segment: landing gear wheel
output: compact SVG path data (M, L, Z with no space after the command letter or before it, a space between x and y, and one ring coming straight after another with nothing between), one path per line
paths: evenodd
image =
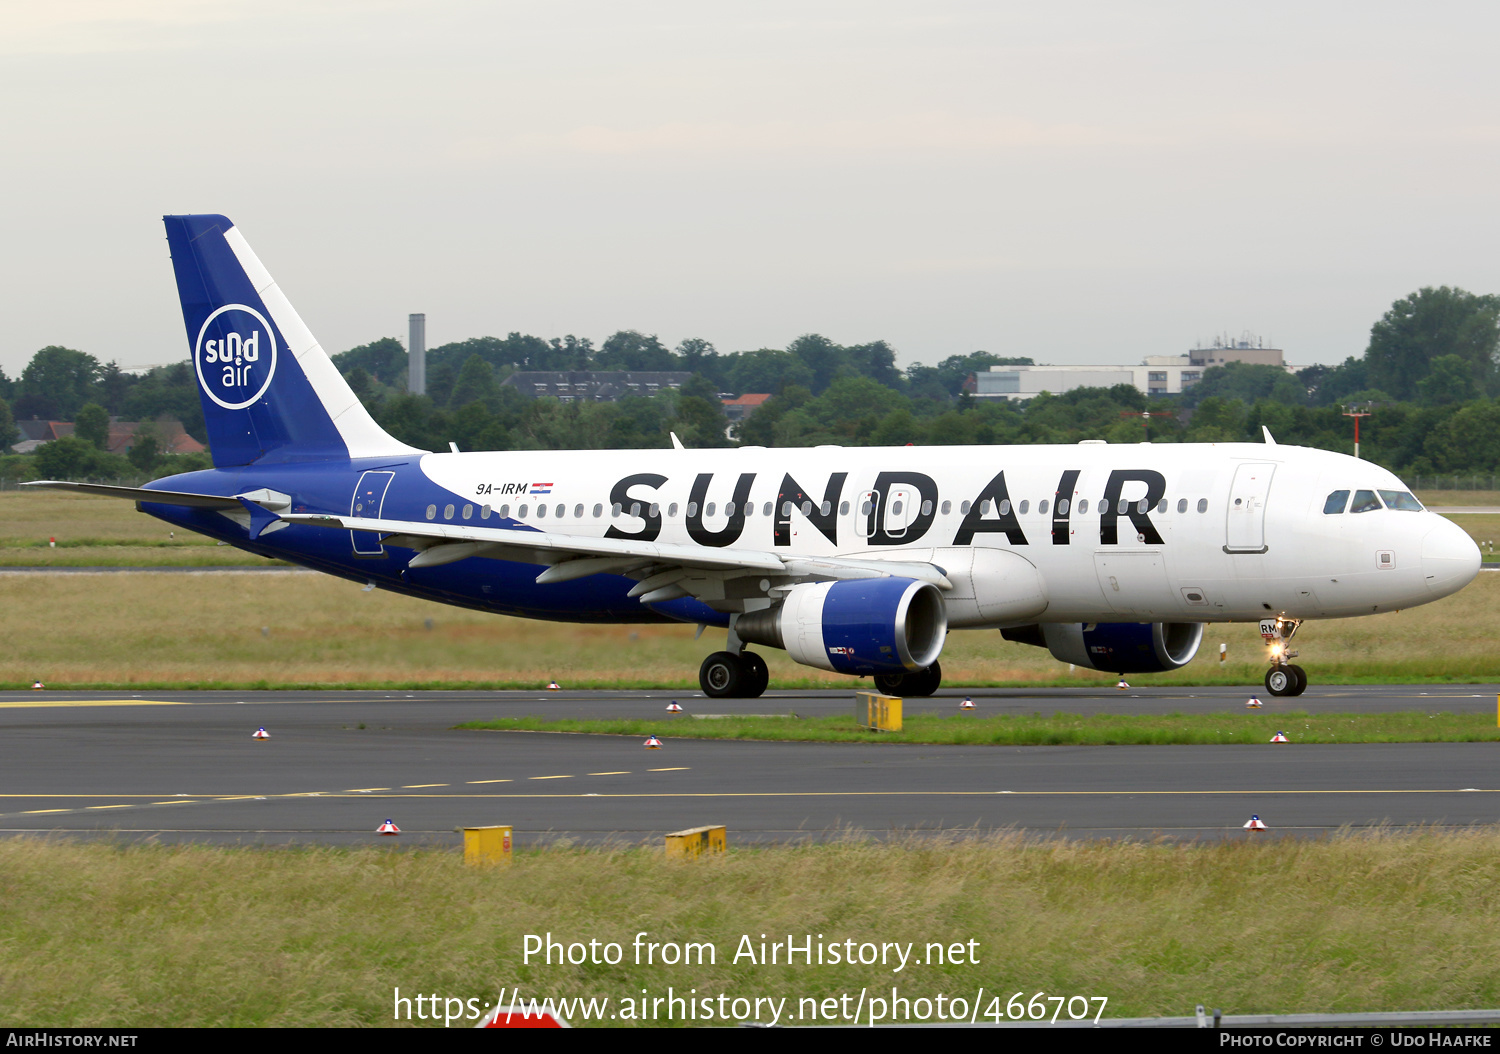
M909 683L906 688L906 695L916 697L928 697L935 693L941 685L942 677L942 671L939 662L934 662L929 667L908 676Z
M1268 692L1274 696L1290 696L1298 694L1299 679L1289 666L1273 666L1265 676L1264 683Z
M941 686L942 674L940 663L934 662L931 666L914 672L902 673L876 674L873 682L882 694L905 697L923 697L930 696Z
M1287 693L1293 696L1300 696L1305 690L1308 683L1308 679L1305 670L1298 665L1290 664L1285 668L1293 673L1296 679L1295 689Z
M743 678L738 697L747 698L759 698L763 693L769 684L769 672L766 662L759 654L748 652L742 652L739 658L743 673Z
M739 657L729 652L716 652L709 655L703 662L700 668L700 686L706 696L713 698L724 698L737 697L740 693L745 677L745 670Z

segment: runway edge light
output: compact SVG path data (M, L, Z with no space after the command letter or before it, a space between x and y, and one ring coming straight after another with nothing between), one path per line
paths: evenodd
M650 735L644 743L645 748L650 749L661 749L663 746L662 740L654 735Z
M1253 831L1260 831L1267 830L1266 825L1262 822L1258 816L1253 814L1249 821L1244 824L1242 828Z
M1289 742L1283 731L1278 730L1269 742L1274 743L1284 743Z
M1263 707L1263 703L1259 700L1257 696L1252 695L1245 704L1245 708L1250 709L1258 709Z
M265 740L270 738L269 734L263 726L257 729L257 731L252 734L252 738L258 740Z
M959 705L960 710L975 710L975 705L971 697L966 696Z
M682 712L682 708L677 701L674 700L666 706L665 710L670 713L678 713Z
M376 829L376 833L383 835L397 835L401 832L389 817Z

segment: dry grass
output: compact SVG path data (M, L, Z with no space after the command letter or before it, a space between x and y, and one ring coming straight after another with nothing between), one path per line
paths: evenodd
M1415 491L1417 497L1424 505L1441 507L1452 506L1500 506L1500 491L1434 490Z
M176 529L174 539L168 536L174 529L163 521L136 511L133 502L115 498L36 489L0 492L0 548L45 545L50 536L62 543L91 540L101 544L128 544L194 546L215 547L213 539Z
M1238 840L1213 846L1026 842L1015 836L964 841L913 838L896 847L853 839L841 845L733 852L692 864L670 862L654 850L522 852L509 870L465 869L457 853L81 846L31 839L0 842L0 1023L7 1025L380 1025L392 1023L394 989L489 1001L504 986L537 996L664 996L668 986L706 996L825 997L900 989L906 997L1000 995L1000 1008L1013 993L1108 996L1107 1016L1185 1015L1200 1001L1229 1013L1490 1008L1500 1000L1500 835L1388 832L1319 842ZM978 942L974 966L761 966L732 960L744 933L754 942L822 934L826 942ZM554 940L619 942L628 956L621 966L523 964L523 934L552 933ZM634 966L628 955L633 936L644 929L654 941L709 941L718 951L713 966Z
M484 614L389 594L317 574L188 576L164 573L52 575L0 574L0 685L23 686L40 676L52 688L89 685L477 685L538 687L554 676L566 687L598 685L691 688L704 654L723 644L719 630L693 641L694 627L678 625L608 626L547 623ZM1485 574L1459 594L1422 608L1364 618L1308 623L1296 637L1301 661L1316 684L1392 681L1482 681L1500 678L1500 653L1493 645L1496 612L1500 612L1500 575ZM942 657L947 685L1094 683L1114 680L1110 675L1067 668L1042 649L1007 643L994 630L953 632ZM1179 672L1130 678L1133 684L1260 684L1266 651L1254 624L1210 626L1197 660ZM795 665L781 652L765 648L774 686L850 686L851 679ZM1216 656L1220 641L1229 643L1230 662L1221 669Z
M264 566L274 562L230 546L220 546L212 539L176 528L136 510L133 502L113 498L42 490L0 491L0 566Z

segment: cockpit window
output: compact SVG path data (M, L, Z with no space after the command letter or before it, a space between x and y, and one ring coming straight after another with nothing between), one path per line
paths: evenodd
M1350 510L1351 514L1380 510L1382 506L1374 492L1369 490L1360 490L1355 493Z
M1399 511L1423 511L1423 507L1420 503L1411 493L1387 490L1380 490L1379 494L1387 508Z
M1342 514L1348 502L1350 490L1336 490L1328 495L1322 512L1327 515Z

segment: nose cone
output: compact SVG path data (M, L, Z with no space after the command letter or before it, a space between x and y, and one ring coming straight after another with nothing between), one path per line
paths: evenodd
M1424 536L1422 547L1422 569L1427 587L1435 598L1446 596L1458 591L1474 579L1479 570L1482 559L1479 548L1463 529L1450 521L1442 520Z

